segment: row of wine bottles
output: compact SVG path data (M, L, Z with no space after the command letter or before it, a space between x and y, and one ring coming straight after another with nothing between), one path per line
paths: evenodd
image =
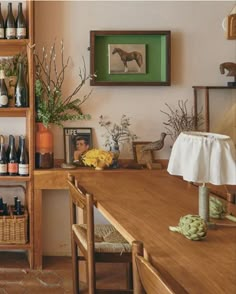
M9 135L9 142L7 150L5 150L5 142L4 137L2 134L0 137L0 176L7 176L5 175L14 176L28 176L29 174L29 159L28 152L26 147L26 143L25 136L21 135L20 137L19 135L19 141L18 148L16 151L15 138L13 135Z
M0 199L0 216L6 216L10 215L10 210L12 211L13 215L22 215L24 211L24 207L21 204L21 200L18 199L18 196L14 196L14 206L8 206L6 202L3 202L3 198L1 196Z
M15 91L15 106L18 107L28 107L29 103L28 94L28 88L25 77L23 63L19 63L18 66L18 76ZM8 107L9 105L9 97L5 81L5 77L4 70L0 70L0 107Z
M18 13L16 19L15 18L13 14L12 7L12 3L8 3L8 12L5 22L2 13L1 6L1 2L0 4L0 39L25 39L27 35L26 30L26 21L23 12L22 7L22 3L18 3Z

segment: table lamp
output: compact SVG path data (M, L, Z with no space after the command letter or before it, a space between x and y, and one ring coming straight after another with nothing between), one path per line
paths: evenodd
M177 175L182 176L185 181L200 183L203 185L199 187L199 214L208 224L209 220L209 201L207 183L210 183L216 185L236 185L236 157L234 144L232 140L229 136L219 134L203 132L194 132L190 131L180 133L173 146L167 170L172 175Z

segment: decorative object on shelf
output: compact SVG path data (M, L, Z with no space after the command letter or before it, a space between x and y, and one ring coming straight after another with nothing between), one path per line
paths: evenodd
M199 129L203 124L202 107L201 109L197 114L197 116L194 115L194 113L193 109L191 109L191 113L188 112L187 105L188 100L182 101L184 100L178 100L178 108L180 109L175 109L171 107L166 103L165 104L169 110L170 111L169 113L161 110L161 112L168 116L168 118L167 122L164 122L165 128L167 132L165 133L170 136L174 142L181 132L186 131L194 131L197 125Z
M94 75L89 83L94 86L110 86L114 85L127 86L169 86L171 83L171 31L151 31L90 31L90 53L91 74L99 73L98 77Z
M213 218L218 219L222 219L226 218L232 221L236 222L236 217L231 214L227 214L227 209L225 203L219 199L215 198L217 197L210 196L209 199L209 205L210 217Z
M76 166L84 166L82 159L83 154L93 147L92 140L92 128L65 128L63 129L64 133L64 157L65 163L61 164L63 168L73 168Z
M133 141L138 138L135 134L131 132L129 128L131 124L130 122L130 118L123 114L121 118L120 124L114 123L113 124L109 121L105 120L104 116L102 115L101 114L99 122L100 126L105 128L107 132L103 135L105 138L105 147L109 147L109 150L114 152L114 159L113 166L114 168L118 167L118 159L120 151L120 144L128 143L129 144Z
M184 216L180 218L179 223L177 227L171 226L169 226L169 230L173 231L174 232L178 232L182 234L188 239L192 240L193 241L197 241L201 240L205 238L207 234L207 225L204 219L202 218L198 215L193 215L189 214Z
M63 128L63 122L71 120L77 120L90 119L90 114L83 114L80 107L91 95L91 91L87 94L83 95L82 99L78 98L78 95L81 89L85 84L87 80L92 77L87 73L84 58L83 59L83 69L79 68L79 80L75 87L71 90L71 94L64 96L63 91L63 86L68 68L71 59L69 56L65 62L64 51L64 46L63 41L61 41L60 50L60 65L57 64L56 43L54 42L49 52L43 47L41 57L36 51L34 52L36 87L36 122L42 122L46 127L50 124L55 124Z
M144 152L142 152L142 149L146 146L152 142L149 141L134 141L136 142L132 142L133 152L135 162L136 162L141 165L150 165L153 163L154 159L154 155L152 150L148 150Z
M162 132L160 136L160 139L154 142L152 142L148 144L147 145L142 147L142 152L144 152L150 150L161 150L164 146L164 141L167 134L163 132Z
M229 136L219 134L202 132L182 132L174 143L168 165L167 171L173 175L183 176L184 180L204 184L199 187L199 214L210 226L209 219L209 201L207 183L210 183L214 185L236 185L236 154L234 144L232 140Z
M51 131L49 126L46 126L42 123L36 123L36 129L37 127L36 136L36 142L35 163L35 167L41 169L47 169L52 168L54 164L53 139L53 134Z
M96 170L103 170L107 165L107 167L111 165L113 160L113 153L111 152L100 149L92 149L88 151L82 156L82 159L85 165L95 167Z
M222 25L223 29L226 33L226 38L229 40L235 40L236 38L236 5L234 5L234 6L228 15L223 19Z
M230 62L225 62L221 64L220 65L220 70L221 74L225 74L225 70L228 71L227 76L233 76L234 78L234 82L228 82L228 86L232 87L236 87L236 63Z

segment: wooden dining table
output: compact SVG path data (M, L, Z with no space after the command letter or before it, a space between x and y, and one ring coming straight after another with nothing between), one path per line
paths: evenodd
M213 220L220 224L214 229L208 230L207 237L200 241L191 241L180 234L169 231L169 226L177 226L181 216L198 213L198 189L192 185L176 177L170 175L165 171L156 171L123 172L96 172L89 178L85 173L77 175L77 179L89 192L93 194L97 202L97 208L123 235L130 242L137 240L142 241L153 265L157 267L169 283L173 285L177 293L214 294L236 294L236 227L232 226L233 223L227 220ZM228 212L236 213L235 205L227 203Z
M205 294L236 294L236 227L228 226L222 224L232 225L233 223L227 220L213 220L220 224L216 229L209 230L205 239L201 241L193 241L186 239L183 235L169 231L169 226L177 226L181 216L198 213L198 188L180 178L170 175L164 170L138 170L122 169L98 171L85 168L70 171L61 169L37 170L34 175L34 197L35 211L34 218L35 268L42 268L42 195L44 189L68 189L66 180L69 172L75 176L88 192L93 193L98 210L114 225L128 241L138 240L142 241L153 265L158 268L168 282L175 287L177 293L182 294L186 293ZM236 206L226 201L228 212L236 215Z

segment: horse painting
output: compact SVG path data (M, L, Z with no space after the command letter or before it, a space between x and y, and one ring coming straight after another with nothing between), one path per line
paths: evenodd
M141 72L141 67L143 63L143 57L141 53L137 51L127 52L124 50L123 50L120 48L115 47L112 52L113 55L117 53L120 57L120 58L124 65L124 72L126 73L129 71L127 63L134 60L136 63L138 67L138 72Z

